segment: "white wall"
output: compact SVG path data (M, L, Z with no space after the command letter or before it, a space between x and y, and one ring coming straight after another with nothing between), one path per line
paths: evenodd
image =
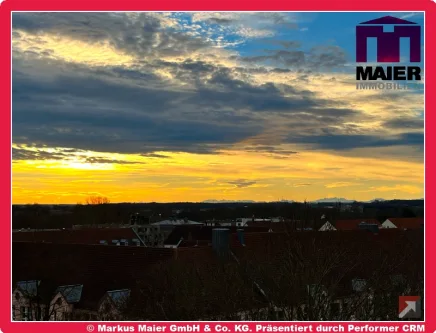
M335 231L337 230L331 223L327 221L327 222L320 227L319 231Z
M389 228L397 228L388 218L386 221L382 223L382 228L388 229Z

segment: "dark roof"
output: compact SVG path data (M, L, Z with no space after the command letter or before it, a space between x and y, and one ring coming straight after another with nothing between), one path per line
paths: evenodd
M118 240L125 239L130 242L134 239L140 239L135 233L132 228L88 228L86 229L80 229L76 230L72 229L45 231L31 231L13 232L12 237L13 241L41 242L56 243L65 243L88 244L98 244L103 240L107 241L108 244L111 244L112 240Z
M106 291L127 288L133 284L135 280L142 276L156 263L175 258L173 249L121 246L41 243L25 242L13 242L12 254L12 277L14 287L18 281L39 280L54 287L69 285L83 284L83 288L80 306L93 308ZM32 275L36 278L28 278Z
M392 222L397 228L404 229L419 229L423 227L424 223L424 218L416 217L412 217L414 218L389 218L388 220Z
M174 245L178 244L181 239L191 244L196 241L212 241L212 230L216 228L215 226L205 226L187 225L185 226L176 226L168 236L164 243L164 244L169 245ZM246 227L226 226L225 228L229 229L231 233L236 233L238 229L243 229L246 233L259 232L264 232L269 230L269 226L255 227Z
M380 18L360 23L361 24L366 24L370 25L377 24L415 24L417 23L406 20L398 18L391 16L385 16Z
M12 281L38 280L51 282L55 286L74 284L83 284L82 296L78 306L92 309L109 290L130 289L134 304L131 308L138 311L131 314L133 320L178 320L209 319L218 314L228 314L242 309L263 307L269 299L277 305L302 302L307 296L306 285L317 283L326 284L339 297L353 292L351 281L356 278L378 281L388 281L388 275L403 274L412 278L423 273L423 230L381 230L377 235L365 230L326 233L320 232L244 232L245 247L238 241L236 232L230 234L230 251L228 259L217 257L210 246L202 245L173 249L134 247L119 247L99 245L61 244L13 242Z
M381 225L376 219L354 219L350 220L338 220L334 225L337 230L357 230L359 229L359 225L363 222L367 224L377 224L378 226L382 226Z

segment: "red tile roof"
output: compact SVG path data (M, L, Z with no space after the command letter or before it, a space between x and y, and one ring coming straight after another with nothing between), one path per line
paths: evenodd
M389 218L388 220L392 222L397 228L404 229L419 229L423 227L424 223L424 218L416 217L412 218Z
M133 239L140 239L135 233L132 228L88 228L86 229L81 229L75 230L71 229L47 231L31 231L13 232L12 237L13 241L41 242L54 243L64 243L87 244L99 244L101 240L105 240L109 245L114 240L127 239L131 244Z
M334 225L337 230L358 230L359 228L359 224L363 222L364 222L368 224L376 224L380 226L382 225L375 219L353 219L351 220L338 220Z

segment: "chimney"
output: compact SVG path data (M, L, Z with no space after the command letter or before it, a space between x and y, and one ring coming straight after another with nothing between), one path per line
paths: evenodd
M237 229L237 235L238 239L242 246L245 246L244 233L244 229Z
M229 242L230 230L226 228L214 228L212 231L212 247L217 256L223 259L225 259L227 256L229 252Z

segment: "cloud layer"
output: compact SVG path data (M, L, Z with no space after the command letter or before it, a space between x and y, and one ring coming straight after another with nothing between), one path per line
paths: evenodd
M344 47L327 42L316 44L282 37L284 30L301 35L300 22L305 21L303 14L259 13L13 13L13 155L15 170L27 170L23 163L31 161L67 161L78 160L73 164L130 167L132 172L142 164L169 162L184 157L208 167L208 160L220 155L223 160L242 153L271 160L268 171L272 172L277 161L302 158L313 153L328 154L342 158L363 159L383 155L386 160L406 160L420 164L423 156L423 94L410 91L401 95L377 91L356 91L352 74L346 66L352 60ZM234 174L235 178L220 181L236 191L263 185L261 181ZM311 188L312 181L294 182L294 187ZM264 181L265 186L275 185Z

